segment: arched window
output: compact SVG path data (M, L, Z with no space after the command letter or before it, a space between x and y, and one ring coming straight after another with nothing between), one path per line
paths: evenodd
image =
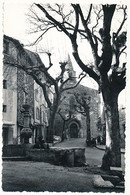
M36 107L36 119L38 119L39 121L40 117L40 111L38 107Z
M7 112L7 105L3 105L3 112Z
M3 89L7 89L7 80L3 80Z
M9 42L6 40L4 40L4 52L5 54L9 54Z
M75 106L76 104L74 96L71 96L69 101L70 109L73 113L75 110Z
M35 100L38 101L38 89L35 89Z

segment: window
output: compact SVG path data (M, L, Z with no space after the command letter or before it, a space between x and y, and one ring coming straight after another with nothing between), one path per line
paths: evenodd
M7 80L3 80L3 89L7 89Z
M36 109L36 119L38 119L39 121L40 117L40 111L38 107Z
M5 40L4 41L4 52L5 54L9 54L9 42Z
M7 112L7 106L5 105L3 105L3 112Z
M35 100L38 101L38 89L35 89Z
M46 123L46 115L44 111L42 111L42 122L45 123Z

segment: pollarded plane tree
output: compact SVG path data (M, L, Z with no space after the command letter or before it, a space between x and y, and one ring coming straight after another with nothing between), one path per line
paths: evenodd
M82 94L74 93L74 96L77 102L77 104L75 106L75 110L79 113L86 117L86 128L87 126L86 133L86 143L89 145L91 141L91 136L90 121L90 107L91 97L86 94L87 93Z
M15 67L21 69L26 72L26 74L30 75L34 80L42 89L44 96L45 100L50 111L49 121L48 123L47 142L49 143L53 143L54 127L55 116L58 108L60 104L63 100L62 95L62 93L68 90L75 88L81 81L81 80L87 75L83 73L77 78L77 82L73 85L69 86L67 84L72 78L66 76L66 72L69 70L65 67L67 66L67 61L61 62L60 61L58 65L52 63L51 56L52 54L49 52L45 52L48 57L49 66L48 64L45 65L41 60L38 54L35 53L35 56L36 60L34 61L29 54L26 49L24 49L22 45L17 41L16 44L19 52L17 60L12 60L12 58L4 58L4 64ZM57 69L57 66L60 67L60 72L59 70L58 76L53 75L49 73L50 69L55 66ZM52 87L53 89L53 101L52 99L52 95L51 97L49 92L48 94L48 88L49 88Z
M57 4L49 5L51 4L44 5L35 3L33 6L33 17L30 19L36 22L33 22L37 32L42 32L35 42L35 43L41 39L47 32L55 28L59 32L64 33L69 39L72 45L73 51L72 53L74 58L81 69L97 82L99 89L102 94L103 99L105 107L106 127L106 148L104 156L102 162L102 168L108 170L110 169L110 166L114 166L121 167L120 136L119 124L118 101L118 97L120 92L125 88L126 82L126 61L122 62L120 57L125 53L126 45L126 30L125 25L127 18L127 7L124 5L107 4L101 5L87 5L81 4L62 5ZM85 51L86 49L86 55L87 57L88 46L88 42L90 46L93 59L93 68L88 65L82 57L79 47L80 46L79 39L80 35L82 42L86 43Z
M62 141L66 139L66 131L65 126L68 121L74 118L73 112L70 110L66 110L68 109L64 110L60 108L59 108L57 113L58 113L63 121L62 134L61 138L62 140Z

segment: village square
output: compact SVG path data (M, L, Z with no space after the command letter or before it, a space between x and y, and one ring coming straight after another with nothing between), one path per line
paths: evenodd
M124 192L125 188L125 144L126 116L125 91L126 93L127 39L127 6L123 4L82 4L78 3L62 4L44 4L39 1L34 3L16 2L10 3L7 1L3 3L4 9L3 32L3 106L2 115L3 119L2 130L2 190L5 192L46 192Z

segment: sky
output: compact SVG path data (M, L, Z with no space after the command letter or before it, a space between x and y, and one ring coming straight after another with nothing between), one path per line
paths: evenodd
M37 36L29 33L30 29L30 24L28 20L26 19L28 18L27 13L29 13L30 3L27 2L29 1L7 1L5 0L3 6L3 33L14 38L19 40L19 41L25 45L27 45L35 40ZM74 67L74 69L77 73L77 77L82 71L81 70L75 62L75 61L72 56L72 50L71 45L68 39L64 34L53 31L53 32L48 33L41 43L39 45L42 49L44 44L44 49L48 49L52 51L53 55L52 54L53 58L52 59L54 64L56 64L60 61L65 61L68 55L68 52L71 57L72 62ZM81 84L97 89L97 84L91 78L87 78L83 80ZM91 50L88 45L87 53L87 57L86 54L86 49L82 51L82 56L86 56L83 58L87 58L84 60L88 60L88 63L91 62L92 57L91 52ZM125 104L125 93L124 91L120 94L119 99L120 104ZM42 54L40 56L43 61L45 60L45 56ZM28 49L32 50L36 51L36 47L34 48L30 48ZM52 68L52 72L54 71L55 73L55 66L53 70Z
M20 3L16 2L5 1L4 4L3 8L4 12L4 20L3 24L4 28L4 34L5 34L19 40L19 41L25 45L27 45L35 41L37 37L38 36L34 34L30 34L30 24L27 19L28 18L27 14L29 10L31 4L23 2L20 1ZM58 33L58 35L56 30L47 34L45 37L42 42L39 43L39 47L43 48L43 44L44 45L44 49L48 49L52 51L54 57L53 58L53 63L55 60L57 64L60 61L65 61L68 56L68 52L71 57L74 68L76 71L78 76L82 71L78 66L72 56L72 48L69 39L62 33ZM91 78L83 81L82 82L83 85L87 83L87 85L92 87L97 88L97 84ZM91 56L91 51L89 48L86 55ZM36 46L28 49L36 51ZM82 55L86 56L85 50L82 50ZM44 62L45 59L43 55L43 54L39 56L41 57Z

